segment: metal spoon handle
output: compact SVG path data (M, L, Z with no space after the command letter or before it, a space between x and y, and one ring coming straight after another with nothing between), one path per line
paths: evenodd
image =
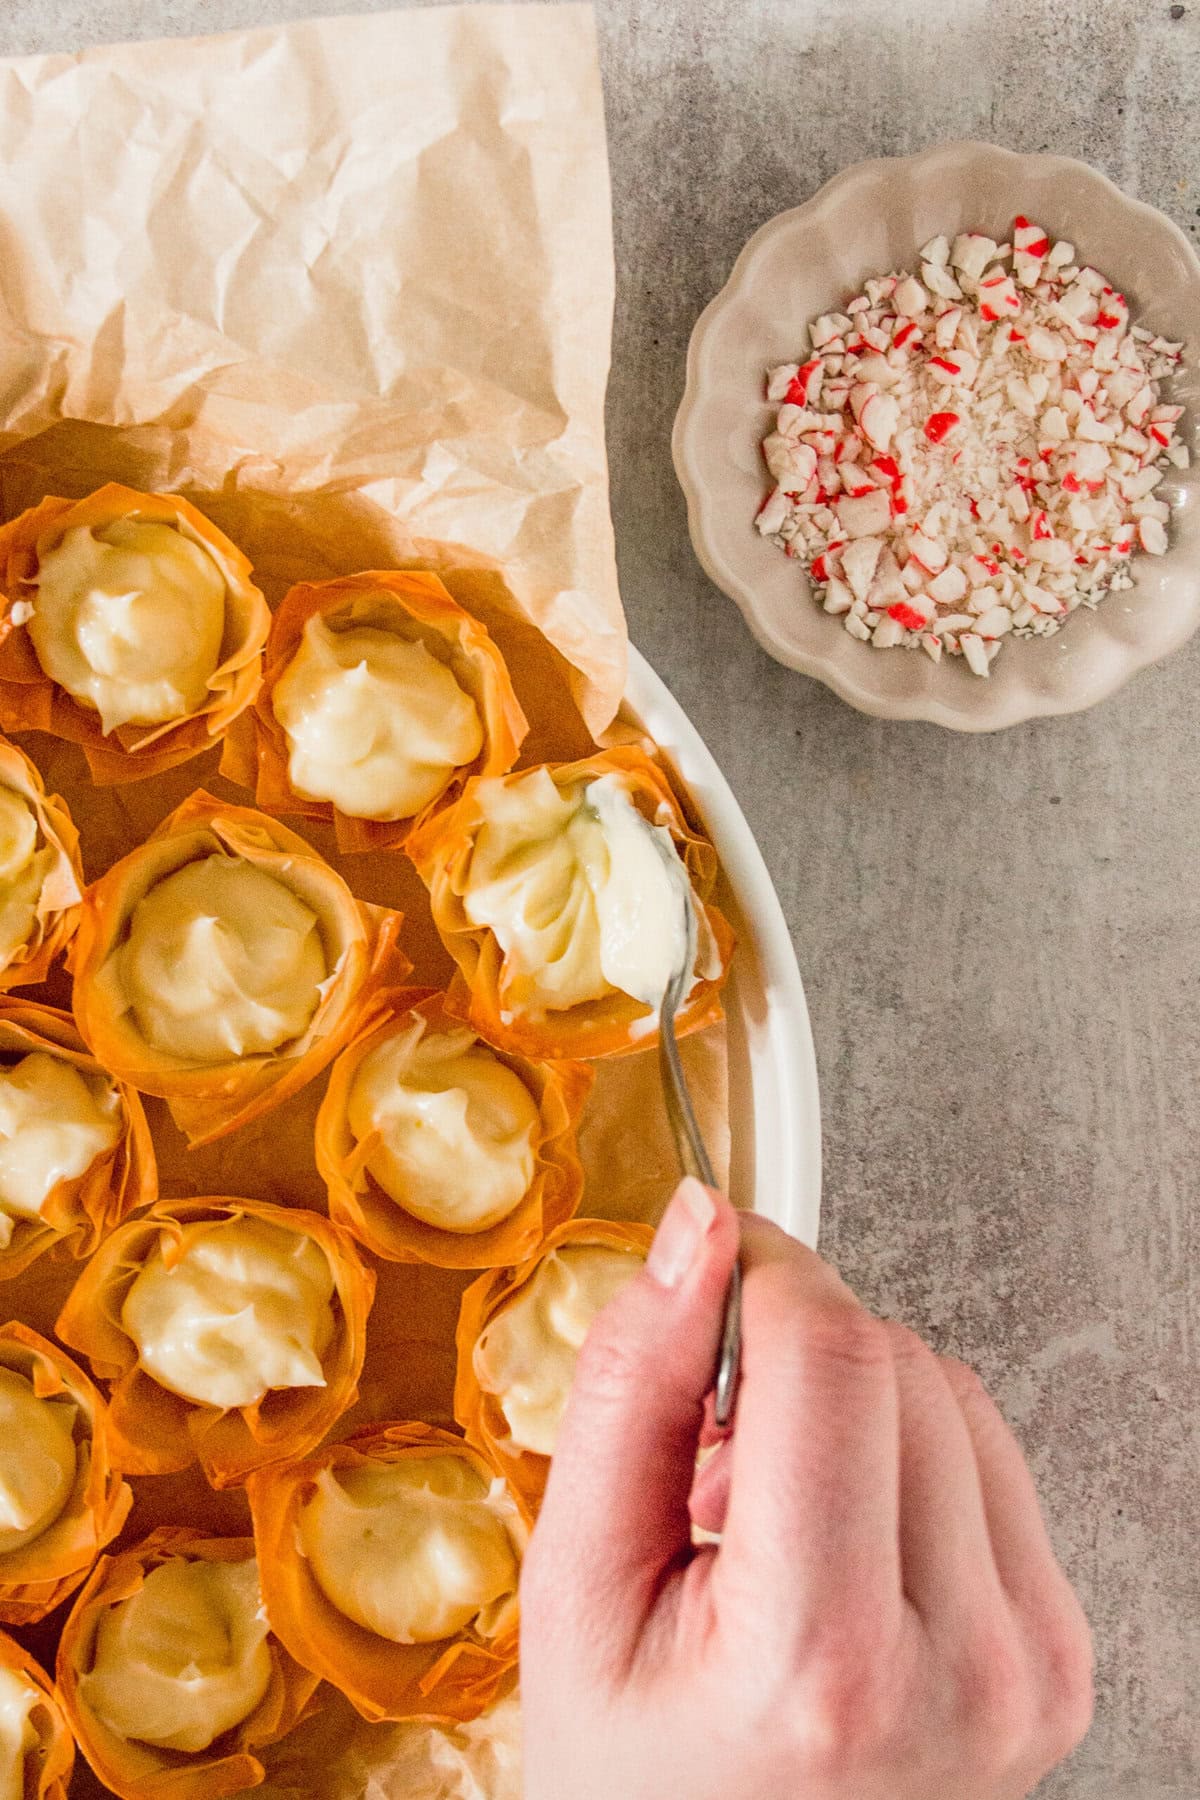
M674 995L669 993L663 1004L660 1020L660 1065L668 1117L683 1173L694 1177L710 1187L716 1186L711 1162L698 1125L683 1069L676 1037ZM718 1428L726 1428L732 1417L740 1365L742 1290L740 1263L735 1262L727 1295L715 1378L714 1421Z
M660 1033L660 1060L664 1092L669 1120L683 1174L697 1179L710 1188L716 1185L711 1162L699 1128L683 1069L675 1033L674 1014L664 1009Z

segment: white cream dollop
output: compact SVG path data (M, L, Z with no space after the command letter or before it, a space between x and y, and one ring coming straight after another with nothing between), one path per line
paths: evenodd
M272 1661L267 1643L268 1627L261 1600L256 1559L223 1562L176 1557L148 1571L139 1591L104 1611L96 1631L91 1668L80 1676L79 1689L84 1704L111 1732L123 1738L183 1752L197 1753L248 1717L262 1701L272 1678Z
M38 1746L38 1735L31 1716L35 1708L44 1698L38 1686L19 1670L0 1667L0 1800L27 1800L28 1795L37 1790L27 1779L30 1754Z
M480 1335L473 1352L474 1372L482 1390L496 1396L509 1428L514 1448L551 1456L573 1380L579 1352L596 1315L636 1273L644 1259L639 1253L594 1245L565 1245L553 1250L513 1300L493 1316Z
M275 687L271 707L289 742L289 783L298 794L332 803L349 816L388 822L413 816L443 791L454 771L473 762L483 745L483 730L474 700L461 688L453 673L422 644L367 624L334 629L319 615L308 620L298 652Z
M387 1195L414 1217L447 1231L468 1232L483 1230L510 1214L524 1197L534 1177L539 1110L526 1085L467 1029L421 1034L420 1024L387 1037L362 1062L351 1085L346 1112L350 1131L359 1142L379 1134L366 1166Z
M491 929L504 955L501 999L513 1011L533 1016L598 1000L617 990L657 1009L673 972L687 953L687 918L680 898L688 883L681 863L677 877L667 859L679 861L669 829L645 821L618 778L610 775L560 789L541 768L518 780L481 783L477 797L485 818L476 836L462 901L470 922Z
M158 1050L191 1062L212 1063L273 1051L304 1033L320 1002L320 986L329 973L315 913L288 888L264 870L243 859L214 854L186 865L153 885L132 910L126 938L113 956L118 984L143 1036Z
M25 796L5 785L0 785L0 967L6 965L16 950L28 941L35 919L43 885L54 859L54 850L48 845L38 848L38 823L34 811Z
M99 1155L117 1145L124 1125L120 1099L112 1084L102 1075L85 1075L72 1065L48 1053L36 1050L0 1072L0 1249L10 1243L15 1219L37 1217L52 1188L61 1180L81 1177Z
M0 1557L20 1549L40 1536L60 1516L74 1488L77 1470L77 1452L73 1434L78 1410L76 1403L66 1395L39 1396L25 1375L0 1365Z
M334 1278L326 1255L311 1238L248 1215L213 1224L201 1223L186 1227L178 1254L174 1238L163 1232L158 1249L133 1280L122 1305L121 1322L136 1346L141 1367L163 1387L189 1401L226 1409L253 1405L271 1390L325 1386L322 1358L334 1335Z
M493 1635L497 1617L515 1593L518 1580L517 1554L506 1521L512 1506L462 1456L432 1454L321 1472L299 1521L300 1542L319 1587L338 1610L367 1630L400 1644L434 1642L454 1635L473 1623L484 1636Z
M121 518L101 527L74 527L40 559L33 610L27 629L45 674L80 703L98 712L105 735L123 724L152 725L180 719L198 710L208 698L208 683L220 661L226 621L226 579L214 557L200 543L172 524Z

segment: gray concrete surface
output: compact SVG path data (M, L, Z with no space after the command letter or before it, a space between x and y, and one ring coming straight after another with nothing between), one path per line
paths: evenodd
M851 161L963 134L1083 156L1200 236L1200 167L1193 107L1200 85L1199 0L679 0L600 0L609 111L619 292L609 426L616 526L630 629L706 734L754 825L784 902L808 988L823 1079L826 1144L825 1247L866 1297L981 1367L1029 1451L1059 1547L1096 1627L1099 1673L1098 1719L1085 1748L1041 1790L1051 1800L1194 1800L1200 1790L1200 1446L1197 1421L1200 1274L1195 1131L1200 1070L1200 640L1093 713L979 741L867 719L765 657L693 560L667 448L689 329L748 233ZM4 0L0 52L63 48L106 39L221 29L343 7L296 0Z

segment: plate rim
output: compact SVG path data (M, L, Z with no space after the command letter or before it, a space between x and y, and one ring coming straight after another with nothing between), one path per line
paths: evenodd
M626 713L649 735L672 764L716 848L721 865L724 893L739 940L728 988L731 1111L748 1104L753 1130L739 1134L732 1119L731 1194L739 1204L767 1215L810 1246L817 1244L821 1209L822 1153L819 1076L803 979L781 902L747 818L711 751L682 706L644 656L631 643L625 697Z

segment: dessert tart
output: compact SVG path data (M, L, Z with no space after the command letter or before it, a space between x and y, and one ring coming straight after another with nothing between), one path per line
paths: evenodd
M87 891L72 958L75 1016L81 1034L107 1069L140 1090L162 1096L192 1143L207 1142L253 1119L286 1099L326 1066L360 1026L381 986L406 974L408 962L397 950L400 915L356 900L344 879L302 839L263 813L222 803L201 790L182 804L144 844L117 863Z
M117 1536L129 1512L132 1495L113 1459L113 1448L106 1405L89 1378L61 1348L18 1322L0 1326L0 1622L21 1627L39 1621L83 1582L103 1548Z
M83 882L76 829L63 800L46 794L39 770L19 748L0 737L0 991L44 981L54 961L65 950L77 926Z
M136 1090L106 1074L84 1044L70 1014L28 1000L0 997L0 1280L16 1276L45 1251L58 1247L81 1258L91 1253L104 1235L133 1209L152 1203L157 1193L155 1154L141 1099Z
M677 1031L694 1030L720 1017L720 995L734 941L722 915L707 902L718 868L713 848L689 826L664 773L642 750L623 747L570 764L542 765L504 777L471 781L457 805L426 822L409 841L408 852L429 890L435 924L459 971L448 1000L495 1047L539 1058L608 1056L656 1043L659 1004L673 970L687 952L681 890L689 895L697 939L692 984L678 1012Z
M528 1528L527 1515L487 1457L455 1435L421 1423L374 1425L306 1461L261 1471L248 1484L268 1617L293 1656L341 1690L364 1717L373 1720L418 1717L467 1720L481 1713L515 1677L518 1645L517 1592L520 1560Z
M112 1233L84 1269L56 1323L57 1335L84 1355L110 1390L112 1431L122 1466L131 1474L161 1474L199 1462L216 1488L238 1484L254 1468L311 1451L355 1399L364 1356L366 1323L376 1284L349 1235L317 1213L225 1196L162 1202Z
M38 1663L15 1639L0 1631L0 1800L66 1800L75 1759L75 1745L53 1685Z
M468 776L502 774L512 767L528 727L503 659L486 630L457 604L436 576L428 572L376 571L291 588L274 616L267 645L263 689L227 740L221 772L255 790L257 804L269 812L333 820L341 851L380 849L404 843L416 819L455 796Z
M444 995L402 989L390 997L387 1014L362 1033L336 1060L316 1124L316 1160L328 1187L331 1216L374 1252L393 1261L423 1261L447 1267L484 1268L527 1259L552 1229L573 1215L582 1194L583 1176L575 1145L575 1128L593 1077L585 1064L534 1062L489 1048L464 1021L446 1012Z
M110 785L160 773L208 749L253 699L261 679L261 655L271 619L246 557L194 507L177 495L145 494L111 483L78 502L51 496L0 529L0 726L12 731L41 730L82 745L94 781Z
M61 1701L80 1748L97 1775L122 1800L209 1800L260 1785L265 1773L257 1752L285 1736L307 1711L317 1682L288 1655L267 1624L252 1540L208 1535L168 1525L128 1550L101 1560L63 1625L56 1674Z
M504 1471L514 1488L534 1504L540 1502L580 1349L595 1316L643 1264L654 1234L650 1226L577 1218L553 1233L538 1255L516 1268L492 1270L473 1283L463 1295L458 1328L455 1417L467 1435Z

